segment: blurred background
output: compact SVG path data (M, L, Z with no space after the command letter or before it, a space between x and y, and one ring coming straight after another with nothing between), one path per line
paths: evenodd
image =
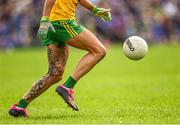
M100 38L102 42L108 44L122 42L129 36L134 35L139 35L145 38L148 42L155 43L179 43L180 39L180 0L90 0L101 7L112 8L112 18L113 18L111 22L106 23L95 17L89 12L80 6L77 12L78 21L93 32ZM39 26L40 16L41 18L44 0L0 0L0 50L18 47L40 46L40 43L36 35Z

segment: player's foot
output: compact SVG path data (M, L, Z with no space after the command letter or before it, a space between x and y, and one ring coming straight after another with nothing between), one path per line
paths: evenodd
M8 113L10 113L8 114L14 117L27 117L28 115L27 110L26 112L26 108L22 108L18 107L15 103L15 105L13 105L10 109Z
M73 95L73 90L65 87L64 85L60 85L62 86L58 86L56 89L56 91L63 99L68 105L69 106L76 111L78 111L79 110L76 104L75 105L75 101Z

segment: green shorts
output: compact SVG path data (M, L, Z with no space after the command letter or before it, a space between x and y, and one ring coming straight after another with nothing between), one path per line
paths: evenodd
M50 44L65 44L66 41L72 38L81 33L84 29L84 27L82 26L74 20L62 20L58 21L53 21L51 22L54 27L56 31L57 32L54 32L51 30L48 31L48 38L45 40L43 40L41 41L42 45L46 46Z

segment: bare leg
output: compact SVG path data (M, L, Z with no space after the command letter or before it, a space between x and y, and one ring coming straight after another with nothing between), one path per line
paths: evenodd
M63 45L49 45L48 48L48 55L49 69L47 75L46 75L40 80L35 83L29 91L23 98L27 102L29 103L44 92L45 91L52 85L62 79L62 77L64 70L65 66L68 56L68 47L66 47Z
M67 80L63 85L64 86L58 86L56 89L56 91L70 107L76 111L78 111L79 110L77 106L73 97L73 94L72 89L78 80L87 73L102 59L103 59L106 53L105 47L101 44L99 40L90 32L88 30L84 30L84 31L72 39L71 39L66 43L74 47L88 51L88 54L87 54L82 58L80 60L71 76Z
M71 45L72 46L80 49L87 50L88 52L88 54L87 54L82 58L81 59L77 65L73 73L72 72L72 77L77 81L83 76L91 70L99 61L103 59L106 54L106 50L104 46L101 43L96 37L96 36L91 33L90 31L86 30L84 31L74 38L68 41L67 44Z

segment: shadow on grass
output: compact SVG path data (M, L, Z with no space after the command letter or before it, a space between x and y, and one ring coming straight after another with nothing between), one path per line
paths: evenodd
M84 117L84 115L75 113L73 114L47 114L40 116L35 115L37 116L29 116L29 119L34 120L38 120L42 119L43 121L43 119L48 120L54 120L67 119L72 118L70 119L75 119Z

